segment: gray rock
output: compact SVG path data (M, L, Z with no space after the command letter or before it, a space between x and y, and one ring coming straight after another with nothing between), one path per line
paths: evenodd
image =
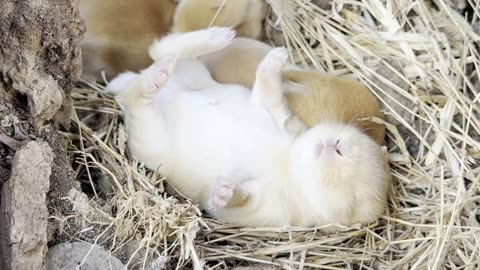
M46 142L32 141L22 147L16 152L13 163L11 172L11 177L3 187L0 206L0 251L0 269L45 269L44 260L47 249L47 227L48 211L46 205L46 193L49 191L51 170L53 155L50 147Z
M120 257L125 257L129 262L130 260L129 266L128 264L129 269L141 269L143 265L143 262L145 258L146 249L147 248L143 247L137 250L141 244L141 240L131 240L126 243L120 248L117 251L114 255ZM150 265L153 259L151 255L147 256L145 265Z
M82 242L75 242L71 243L64 243L56 245L48 250L46 263L47 267L47 270L72 270L76 269L87 270L115 270L124 269L124 266L119 259L110 255L106 250L99 246L93 246L90 244Z

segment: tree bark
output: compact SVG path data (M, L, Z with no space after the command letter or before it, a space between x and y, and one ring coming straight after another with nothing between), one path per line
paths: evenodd
M71 107L70 92L81 73L82 66L80 44L85 31L85 25L79 13L79 0L0 0L0 189L3 185L2 203L0 212L10 217L19 215L33 206L28 203L18 203L14 210L4 208L12 202L6 202L12 195L7 187L8 180L23 181L18 178L24 174L12 167L13 160L18 161L21 151L15 152L18 148L23 149L28 141L47 141L51 146L46 145L45 151L53 153L54 162L47 162L51 168L42 168L49 171L65 171L69 173L49 173L51 182L72 180L73 175L64 148L57 139L47 140L51 136L59 139L57 128L60 124L69 129ZM35 241L29 236L36 233L44 236L46 228L42 225L41 231L15 231L14 224L0 224L0 236L4 236L0 241L0 258L4 264L2 269L11 269L15 264L11 260L28 260L30 255L41 256L41 260L30 260L42 263L30 269L44 269L43 260L44 252L32 252L32 250L44 250L37 245L43 245L46 251L46 239ZM24 249L24 254L17 250L14 256L10 255L13 250L5 250L14 245L27 243L12 243L13 239L28 239L32 244L32 249ZM52 179L60 175L71 179ZM37 208L46 211L45 200L42 207ZM41 187L49 183L36 183ZM44 198L45 194L35 194ZM27 238L21 234L30 234ZM39 203L32 200L31 204Z
M0 68L3 84L0 89L7 92L18 92L27 96L31 120L37 128L56 114L64 101L69 99L68 93L81 73L81 58L80 43L85 31L84 23L79 14L78 6L79 0L27 0L21 1L1 0L0 19L0 40L1 44L0 51ZM69 110L61 113L70 114Z

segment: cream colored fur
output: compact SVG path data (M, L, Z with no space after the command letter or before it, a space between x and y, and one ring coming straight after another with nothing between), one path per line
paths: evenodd
M96 79L101 81L101 71L105 71L107 78L110 79L119 73L129 70L135 71L148 67L152 62L146 50L155 39L164 35L171 29L175 7L175 2L170 0L80 0L80 15L85 19L87 30L82 43L83 77L90 79Z
M288 63L282 74L283 86L286 96L288 107L293 113L298 118L310 128L321 121L337 121L356 125L379 144L383 144L385 135L385 126L369 121L360 121L360 119L371 117L384 118L377 100L361 83L348 79L331 76L316 71L300 69ZM222 50L200 57L208 68L213 78L220 83L231 83L243 85L251 89L255 80L255 72L260 62L271 48L271 46L256 40L240 37L233 40L229 46Z
M266 13L266 0L181 0L178 4L174 19L174 24L172 28L172 32L188 32L203 29L212 26L232 27L236 30L238 35L258 39L262 33L262 22Z

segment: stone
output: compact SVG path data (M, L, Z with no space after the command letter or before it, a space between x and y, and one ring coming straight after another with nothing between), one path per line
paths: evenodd
M46 263L47 267L47 270L69 270L73 269L92 270L117 270L124 269L124 266L118 258L110 255L106 250L99 246L89 244L84 242L74 242L72 243L62 243L50 248L48 251Z
M46 204L46 195L49 189L50 181L51 168L53 160L53 154L50 147L46 142L38 141L31 141L19 149L15 155L12 166L11 175L9 179L3 186L0 207L0 249L0 254L1 262L0 269L45 269L44 260L47 250L47 234L48 212Z

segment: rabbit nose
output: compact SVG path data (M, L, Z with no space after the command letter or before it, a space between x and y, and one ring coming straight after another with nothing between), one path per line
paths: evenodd
M333 138L327 138L323 140L323 146L326 147L336 147L339 141L340 140L337 140Z
M337 154L341 155L343 154L338 150L338 146L339 140L332 138L326 138L328 139L323 139L321 143L316 145L315 152L315 157L318 158L323 154L326 153L339 153Z

